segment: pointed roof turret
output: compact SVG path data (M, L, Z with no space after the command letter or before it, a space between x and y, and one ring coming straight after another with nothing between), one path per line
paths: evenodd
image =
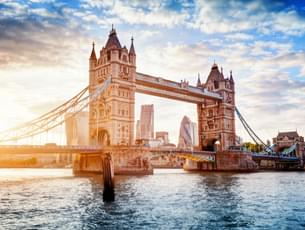
M201 82L200 78L200 74L198 73L197 86L198 87L202 85Z
M97 60L95 52L95 44L93 41L92 46L92 51L90 56L90 60Z
M233 83L234 83L233 77L232 74L232 69L230 72L230 77L229 81Z
M223 70L223 67L221 67L221 76L224 80Z
M132 36L131 38L131 45L129 51L129 55L136 55L133 42L134 40Z
M211 70L206 82L206 83L210 81L214 82L215 81L220 81L224 80L223 76L219 70L217 65L218 64L214 63L211 68Z
M113 27L113 26L112 24L112 29L109 34L109 35L105 48L108 49L121 49L121 45L116 33L116 31Z

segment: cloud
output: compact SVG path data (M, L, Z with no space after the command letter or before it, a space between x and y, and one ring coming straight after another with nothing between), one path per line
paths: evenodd
M283 69L286 68L292 68L294 67L299 68L300 74L299 72L299 76L305 77L305 65L304 67L305 59L305 51L292 51L288 52L288 51L284 53L275 57L272 57L264 61L266 62L262 63L262 67L268 65L272 65L277 68L279 67Z
M190 80L192 77L196 80L197 73L207 70L211 62L210 59L213 55L213 51L203 43L198 43L189 45L183 44L175 44L169 43L165 46L160 46L156 45L147 47L144 51L140 51L138 57L146 57L138 60L139 71L150 73L156 75L173 80L178 81L185 78Z
M270 138L275 135L278 130L286 131L289 130L295 130L297 127L303 134L305 130L304 117L305 107L302 102L304 101L305 97L304 93L305 89L305 81L299 79L295 79L287 73L279 71L262 71L240 82L240 85L244 87L243 92L239 94L238 100L240 109L252 128L264 139ZM241 126L238 121L236 125L240 126L239 130L242 130Z
M296 125L305 133L303 113L305 114L304 102L305 52L297 48L298 39L302 40L305 29L304 18L299 14L298 9L285 5L281 0L270 4L260 1L197 1L192 2L180 1L176 5L171 1L102 1L82 1L78 4L70 4L52 0L35 0L24 3L13 1L3 1L0 5L0 58L2 95L10 95L10 99L0 102L13 110L22 112L24 119L38 114L53 104L69 98L87 84L87 61L93 39L101 47L107 38L107 32L111 24L115 24L122 44L130 45L130 35L134 35L137 55L137 71L177 81L185 78L195 85L197 78L197 73L201 73L202 81L206 79L214 59L219 65L224 67L224 73L226 77L232 68L236 84L236 98L242 112L264 139L269 137L278 129L293 129ZM159 115L160 119L174 116L172 111L192 111L190 115L194 121L194 109L180 104L163 101L158 104L158 100L152 100L158 110L164 112ZM177 135L181 113L172 124L160 120L161 128L166 127ZM148 99L141 97L137 103L147 103ZM7 84L8 77L17 84ZM8 114L20 120L20 116ZM240 124L237 131L241 132ZM263 113L264 119L259 119Z
M272 18L270 24L270 30L273 31L277 32L281 32L288 35L300 35L304 34L305 30L305 22L304 18L299 15L295 10L291 10L287 12L283 12L273 13L271 14Z
M36 15L39 16L47 18L60 18L61 16L56 12L51 12L44 8L34 8L36 9L31 9L30 12L31 13Z
M246 4L234 1L222 2L205 2L199 1L192 4L181 3L172 8L169 1L155 1L151 2L133 1L127 3L123 1L83 1L80 8L73 8L55 1L42 1L43 4L51 4L51 8L36 7L34 8L27 4L5 1L4 6L6 16L0 17L0 27L3 32L0 36L0 65L4 66L15 62L25 64L30 62L34 64L43 65L48 63L56 65L70 62L72 66L76 56L83 55L84 49L83 43L87 43L91 40L89 33L92 29L94 24L105 27L112 23L144 24L150 26L172 27L177 26L189 26L193 28L198 28L207 33L218 32L232 32L224 35L229 42L241 40L253 41L253 35L247 33L235 32L255 28L254 22L260 29L261 18L255 20L250 17L260 17L268 11L266 5L251 1ZM279 44L270 42L257 42L254 48L250 51L252 55L273 55L272 46ZM291 10L287 12L272 13L272 18L281 13L281 19L285 15L292 20L298 20L291 28L294 32L303 25L301 18ZM161 35L160 31L148 29L140 29L141 33L136 32L142 40ZM176 52L177 56L183 51L183 47L179 47L180 51L171 49L165 50L165 52ZM193 59L190 69L199 69L198 63ZM282 19L274 25L285 26ZM208 56L201 56L201 61L207 62ZM187 50L183 55L190 55ZM205 51L202 46L197 49ZM194 10L194 16L191 17L192 10ZM183 60L175 60L182 64ZM245 22L245 27L239 24ZM224 53L223 58L229 55ZM246 47L243 52L248 52ZM242 48L237 50L242 53ZM219 43L223 42L218 38Z
M278 32L287 35L302 35L305 31L305 19L295 10L286 10L285 5L280 2L277 4L271 4L261 1L246 1L248 2L240 1L196 1L194 14L191 21L186 24L192 28L200 29L203 32L208 34L219 33L239 33L245 31L255 30L258 32L265 34L270 34Z
M242 40L253 40L254 38L254 36L249 34L243 33L233 33L231 34L227 34L226 37L227 39L235 41Z
M50 65L55 66L61 66L64 64L72 66L79 62L79 56L81 56L84 49L90 42L86 36L76 30L68 30L64 27L63 27L28 19L21 21L10 19L0 20L0 28L2 32L0 35L0 66L5 67L30 66L36 65L37 66L46 66Z
M176 11L169 8L167 6L163 1L132 1L128 2L119 0L117 1L86 1L82 6L87 9L96 8L102 10L104 14L109 16L118 18L124 23L134 24L157 25L167 27L172 27L176 25L182 24L186 21L189 16L188 12L182 8L180 11Z

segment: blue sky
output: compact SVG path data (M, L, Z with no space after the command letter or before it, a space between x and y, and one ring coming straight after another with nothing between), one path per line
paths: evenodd
M1 0L0 5L0 98L3 110L0 115L0 128L6 128L37 116L70 98L88 84L88 59L91 49L91 42L95 41L97 50L105 44L112 23L114 24L121 42L129 48L131 35L135 40L135 46L137 54L137 71L178 81L185 78L195 85L198 72L204 82L215 59L218 65L223 67L226 77L232 69L236 85L236 96L237 106L253 128L264 139L269 139L276 135L278 131L297 130L305 136L305 49L305 1L166 1L162 0L150 1L98 1L94 0L70 1L44 0L20 1ZM192 120L196 120L196 109L194 105L155 98L148 96L137 96L137 117L141 103L155 103L155 130L169 130L171 141L176 142L180 122L184 114L188 115ZM236 125L238 134L248 139L238 121Z

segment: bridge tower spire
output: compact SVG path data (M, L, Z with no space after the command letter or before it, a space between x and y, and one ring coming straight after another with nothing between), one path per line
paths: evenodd
M93 41L92 45L92 49L91 54L89 60L97 61L95 60L97 60L95 52L95 44Z
M129 58L130 62L134 64L135 66L136 62L136 54L133 42L134 40L132 36L131 38L131 45L129 51Z
M127 50L126 46L122 47L114 27L112 27L105 45L100 51L100 55L95 66L91 71L90 77L89 92L94 90L97 86L103 83L107 79L111 78L111 82L107 89L96 103L89 104L89 132L90 136L89 139L91 144L104 145L132 145L134 141L134 112L135 90L136 64L136 58L132 42L133 52Z
M215 62L212 66L210 73L204 86L205 86L206 90L220 94L224 98L220 101L210 100L206 99L204 103L197 105L198 119L199 144L202 150L215 150L215 145L218 141L220 145L218 150L227 150L231 146L235 145L235 99L235 95L234 82L232 76L229 78L224 78L223 71L220 72L216 63Z
M92 85L92 82L94 78L95 72L95 68L97 64L97 60L95 50L95 44L93 41L92 45L92 49L91 54L89 58L89 85Z
M197 86L197 87L201 87L202 86L200 78L200 74L198 73Z

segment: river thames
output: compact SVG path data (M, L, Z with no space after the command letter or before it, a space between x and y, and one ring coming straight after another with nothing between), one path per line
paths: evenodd
M0 229L225 229L305 229L305 173L299 172L263 172L246 174L228 173L188 173L181 170L155 170L155 175L145 176L115 176L116 201L112 203L102 203L102 183L100 176L88 177L73 177L71 169L0 169Z

